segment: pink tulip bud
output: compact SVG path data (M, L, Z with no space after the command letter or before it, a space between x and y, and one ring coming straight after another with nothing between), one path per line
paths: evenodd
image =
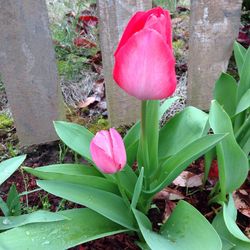
M122 36L115 54L115 62L113 74L116 83L127 93L141 100L154 100L166 98L174 93L176 86L175 61L172 48L172 35L171 20L169 12L159 7L144 12L139 11L130 20Z
M113 128L108 131L103 130L98 132L92 140L90 144L90 151L94 162L101 172L109 174L112 174L122 170L126 163L126 153L124 144L122 138L118 132Z

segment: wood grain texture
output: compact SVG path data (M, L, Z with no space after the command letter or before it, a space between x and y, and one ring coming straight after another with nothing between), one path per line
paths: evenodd
M140 102L134 98L128 95L115 84L112 74L114 62L113 54L118 44L120 38L128 21L136 11L150 9L152 6L152 0L97 0L100 23L99 27L100 31L101 48L103 61L105 82L106 84L106 92L109 120L112 126L117 126L134 122L140 117Z
M209 108L212 97L212 91L215 83L222 71L226 71L229 59L232 53L233 43L238 34L239 30L241 10L242 0L209 0L192 0L191 3L190 30L189 53L188 74L188 103L207 111Z
M51 141L57 139L53 126L53 120L64 119L63 101L61 91L59 84L52 41L50 36L47 9L44 0L35 1L31 0L19 1L21 0L0 0L0 72L4 81L8 99L14 119L15 124L19 140L22 145L27 145L38 144Z

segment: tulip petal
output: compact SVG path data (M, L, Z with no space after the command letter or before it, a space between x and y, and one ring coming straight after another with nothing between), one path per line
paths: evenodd
M98 132L97 133L93 139L92 138L93 143L95 143L100 148L105 151L107 155L111 158L113 158L112 145L111 139L108 131L104 130Z
M144 28L148 28L153 29L160 33L163 37L164 41L165 39L167 43L170 47L172 50L172 35L171 20L169 12L165 11L167 13L161 14L158 18L157 16L152 14L152 15L149 16L145 24Z
M128 23L121 38L117 48L114 55L116 55L120 49L127 41L133 34L143 29L145 24L147 20L150 15L155 15L158 17L163 14L168 19L169 27L170 31L171 29L171 21L169 12L167 10L163 10L161 7L157 7L146 11L139 11L133 16L132 17ZM168 33L171 34L171 33L172 32ZM171 47L172 49L172 44Z
M125 166L126 162L126 153L124 144L123 140L121 136L114 128L110 128L110 134L113 146L112 148L113 150L114 161L119 165L120 169L120 170Z
M143 29L132 36L120 49L116 55L113 75L115 80L119 86L129 94L141 100L151 100L162 99L172 95L176 87L175 60L171 49L158 32L151 29Z
M107 155L106 152L92 141L90 145L90 150L92 158L96 166L99 168L101 172L105 173L110 174L117 172L117 168L115 163L112 158Z
M115 55L119 50L127 41L135 32L137 32L143 28L148 16L145 15L145 12L139 11L133 16L132 17L127 25L121 38L117 48L114 54Z

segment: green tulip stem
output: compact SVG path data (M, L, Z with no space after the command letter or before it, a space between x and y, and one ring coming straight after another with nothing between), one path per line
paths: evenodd
M148 189L150 185L150 184L147 178L146 177L150 175L149 171L150 171L149 161L148 144L146 127L147 123L147 101L142 101L141 106L141 139L140 137L142 150L143 158L143 166L145 170L145 183L146 189Z

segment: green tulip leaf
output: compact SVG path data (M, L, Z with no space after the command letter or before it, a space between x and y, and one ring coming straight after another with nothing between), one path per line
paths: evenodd
M58 121L54 122L55 129L60 139L70 148L88 160L91 161L90 148L90 143L92 139L94 136L91 132L84 127L80 125L68 122L61 121Z
M222 249L223 250L249 250L250 246L250 244L237 238L231 234L226 225L224 219L223 215L223 211L219 212L214 219L212 224L215 229L219 235L222 241L223 246Z
M227 137L217 145L217 155L220 181L221 189L224 194L233 192L236 189L240 187L245 180L247 176L248 172L248 162L247 158L245 154L237 143L235 139L233 130L230 118L217 101L212 101L209 118L210 123L211 127L215 133L228 133Z
M33 168L24 167L23 169L27 172L41 179L48 180L57 180L64 181L70 183L80 184L104 190L110 192L114 193L119 194L119 191L116 184L107 179L102 177L100 173L93 167L89 167L84 165L78 164L58 164L54 165L51 165L43 167Z
M61 217L66 217L70 220L57 221L44 223L35 223L12 229L0 234L0 249L8 250L19 249L53 250L62 250L70 248L86 242L107 236L127 231L127 229L125 229L119 225L109 220L97 213L87 208L81 209L72 209L54 214Z
M138 178L135 186L133 195L131 205L132 208L136 208L138 202L142 189L143 181L144 173L144 169L142 166L139 177Z
M16 185L14 184L12 184L8 193L6 203L9 211L8 215L13 216L17 216L21 214L21 205L18 192L17 193Z
M193 207L185 201L180 201L167 221L161 228L160 234L158 234L151 229L151 224L147 217L144 214L137 210L133 209L134 214L138 223L140 230L145 240L149 247L153 250L165 249L172 250L197 250L204 249L204 245L206 250L221 250L222 246L221 240L216 232L210 223Z
M123 140L124 140L125 148L126 148L127 160L128 165L132 165L136 159L137 154L138 146L140 135L140 121L139 121L133 125L129 130L125 136Z
M137 176L133 170L129 165L126 165L122 170L122 171L115 173L119 176L119 180L124 189L126 190L128 194L132 197L133 191L134 193L134 188L136 184L137 180Z
M120 196L92 187L75 184L60 181L42 180L37 181L38 186L42 188L46 191L50 193L65 199L85 206L97 212L111 220L129 229L134 230L135 228L134 223L134 219L132 214L129 210L125 203Z
M0 163L0 185L12 175L19 167L22 164L26 157L26 155L22 155L22 156L13 157L13 158L6 160Z
M250 88L250 76L249 72L250 64L250 48L248 48L247 53L246 51L245 57L240 76L240 79L238 87L237 97L237 101L239 104L239 102L243 96Z
M174 97L170 98L169 98L164 101L160 106L159 115L159 121L163 116L164 114L172 105L174 103L181 98L177 96Z
M1 197L0 195L0 208L2 211L4 215L4 216L8 216L10 211L9 210L8 206L7 205Z
M187 107L181 112L177 114L168 122L163 127L160 131L159 138L159 157L161 162L162 162L169 157L175 154L184 148L189 144L199 138L206 134L208 130L207 124L208 120L208 115L202 111L193 107Z
M21 226L28 224L41 222L45 223L50 222L62 221L63 220L68 219L68 218L60 214L39 210L41 211L37 211L30 214L21 215L17 216L12 216L0 217L0 231L9 229Z
M209 135L202 137L191 143L184 148L176 154L169 158L162 164L161 169L159 173L159 180L157 181L157 185L148 192L144 191L144 193L153 194L157 193L161 190L166 186L172 183L172 181L176 179L181 172L187 167L195 160L211 149L227 135L223 134L217 134L215 135Z
M246 50L241 44L235 41L234 44L234 54L236 62L238 69L239 75L241 75L242 69L244 62L245 58Z
M242 150L243 148L243 151L247 154L245 155L249 155L250 153L250 137L249 137L246 143L245 142L245 146L244 144ZM249 163L249 167L250 169L250 165Z
M236 81L233 77L228 74L224 73L222 73L219 79L216 81L213 93L214 99L217 100L224 109L228 114L229 116L233 116L235 114L236 106L237 85ZM225 89L227 90L225 93Z
M232 195L230 195L229 198L228 204L225 204L224 202L223 209L223 216L225 224L229 232L236 238L242 241L248 242L250 248L250 239L245 235L242 232L237 225L235 221L236 221L237 213L237 209L236 209Z
M250 107L250 87L242 97L239 102L236 110L236 114L238 114L243 111L244 111Z

